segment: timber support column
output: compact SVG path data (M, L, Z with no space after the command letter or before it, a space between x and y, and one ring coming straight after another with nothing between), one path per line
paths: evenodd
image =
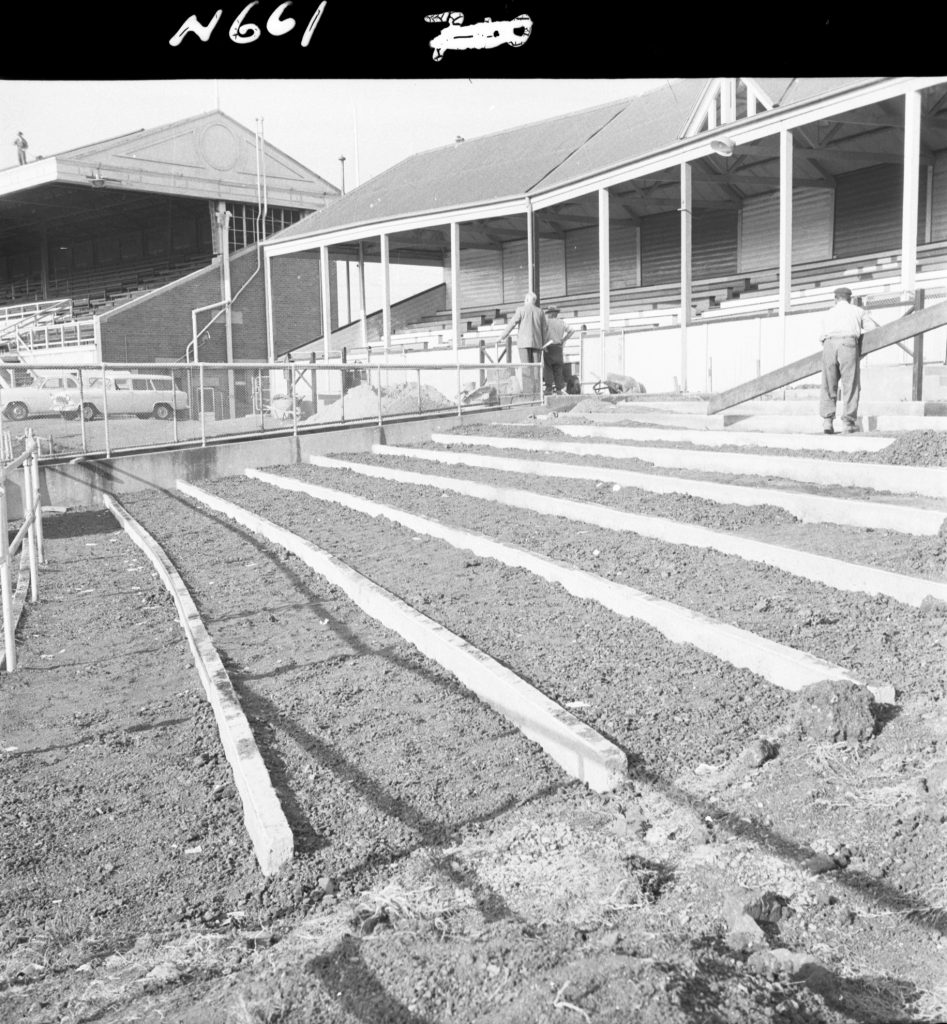
M528 290L533 292L537 297L537 304L541 305L539 245L535 212L530 201L527 200L527 272Z
M905 117L904 140L902 224L901 298L907 300L911 298L916 283L918 201L920 161L921 110L921 93L915 90L905 93Z
M681 263L680 358L680 377L679 388L682 393L687 391L688 383L688 360L687 356L688 334L688 326L691 314L692 276L692 221L693 217L692 198L692 170L690 164L683 162L680 166L680 186L681 192L680 215Z
M602 332L608 331L610 324L610 195L607 189L602 188L598 190L598 217L599 285L600 319Z
M793 137L789 129L782 129L779 136L779 176L780 180L779 209L779 261L778 312L782 342L782 363L787 363L788 317L791 306L792 251Z
M451 278L451 312L453 343L455 353L459 353L460 341L460 223L455 221L450 224Z

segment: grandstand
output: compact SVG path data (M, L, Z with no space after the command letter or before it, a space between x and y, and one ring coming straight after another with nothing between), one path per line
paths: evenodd
M529 287L583 333L572 346L571 360L636 375L652 390L712 390L763 373L815 349L815 319L841 280L877 309L880 322L903 313L923 289L928 304L947 294L947 77L927 78L728 78L673 81L645 95L414 155L269 240L264 248L271 273L301 255L358 262L365 295L380 294L383 301L337 333L327 318L309 332L322 340L326 359L346 344L351 358L362 358L368 347L397 354L457 351L465 362L494 341ZM443 269L445 303L411 320L394 316L384 298L391 267L409 264ZM281 314L268 322L270 356L294 352ZM943 360L943 330L928 335L927 358ZM900 348L873 355L881 363L909 360ZM298 354L319 349L310 342Z
M222 112L217 111L102 141L0 171L0 341L7 359L31 365L67 360L79 362L183 360L192 330L189 300L198 307L221 300L221 252L237 253L330 203L340 190ZM233 341L236 353L260 356L237 323ZM160 299L184 280L190 282L172 313ZM235 258L234 276L240 279L242 260ZM246 281L234 279L235 291Z

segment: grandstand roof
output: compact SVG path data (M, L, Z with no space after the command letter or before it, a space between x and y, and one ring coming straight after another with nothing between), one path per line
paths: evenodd
M158 193L171 196L257 202L256 135L219 110L150 129L144 129L35 159L27 164L0 170L0 195L29 201L25 193L43 186L76 186L116 191ZM294 159L267 143L264 162L268 202L272 206L319 209L340 190Z
M271 243L339 229L440 211L474 206L538 194L635 161L677 145L711 79L677 80L638 96L424 152L409 157L361 185L320 212L310 215L270 238ZM785 107L878 80L877 78L757 78L753 79L772 107Z

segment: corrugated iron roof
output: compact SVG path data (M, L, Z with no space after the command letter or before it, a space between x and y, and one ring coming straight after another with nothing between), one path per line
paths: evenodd
M321 212L309 216L271 238L281 240L319 231L432 211L452 209L525 196L531 188L624 109L629 101L619 101L412 155L343 196Z
M707 82L707 79L689 79L672 82L626 102L622 110L583 145L558 166L553 168L533 191L554 188L638 159L676 143L682 129Z
M624 165L676 144L709 78L675 80L639 96L412 155L315 214L310 215L270 238L270 242L426 213L467 207L537 194ZM878 79L870 78L756 78L757 82L776 106L782 107Z

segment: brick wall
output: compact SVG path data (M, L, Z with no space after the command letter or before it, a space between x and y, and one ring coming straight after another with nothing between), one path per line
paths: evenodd
M172 362L183 358L192 336L191 310L221 300L221 277L219 263L105 315L101 323L103 359L108 362ZM318 259L302 254L274 259L272 267L276 355L321 336ZM236 361L267 361L264 267L257 272L256 251L250 249L231 258L232 320L233 352ZM205 328L216 309L198 314L200 361L226 361L226 334L223 316Z

